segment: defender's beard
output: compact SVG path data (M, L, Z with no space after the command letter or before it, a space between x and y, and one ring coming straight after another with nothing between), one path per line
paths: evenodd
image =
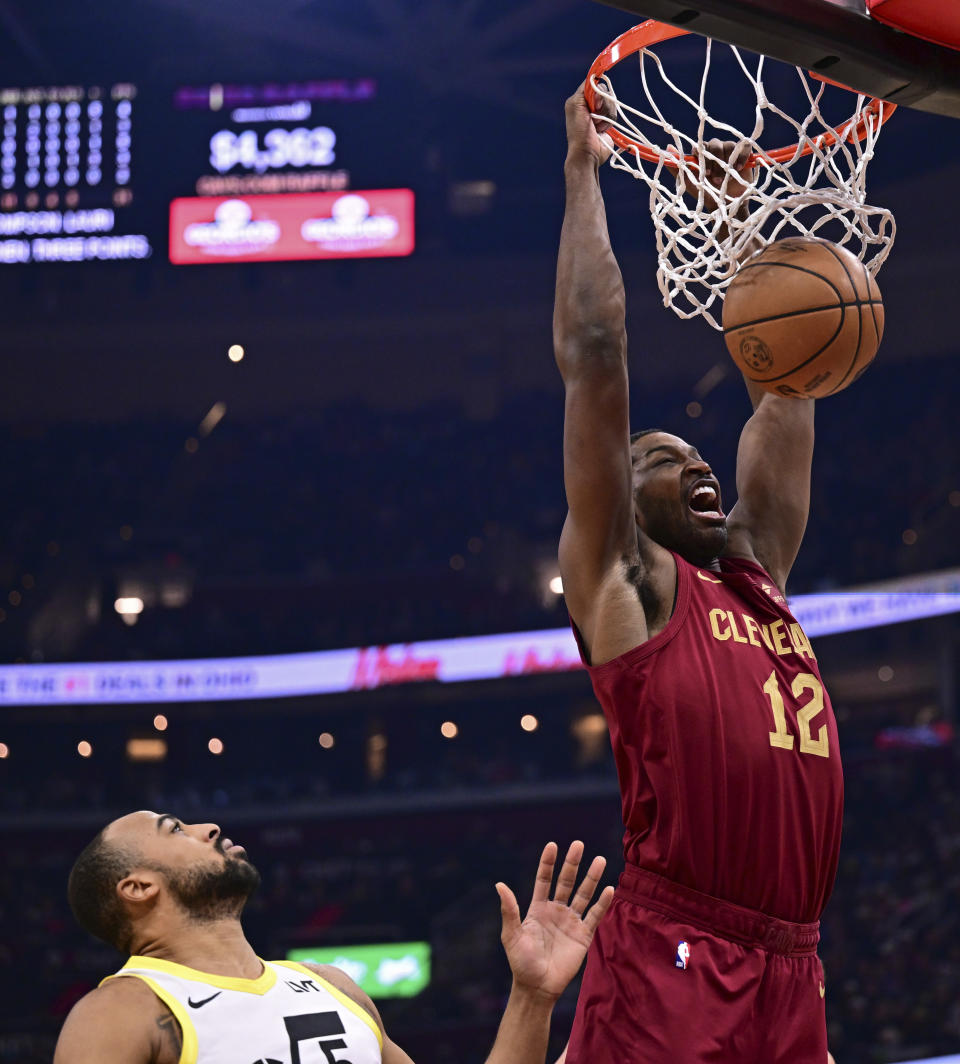
M164 870L171 893L180 906L196 921L207 922L239 915L250 896L260 883L260 874L253 864L244 859L227 857L221 866L201 869Z

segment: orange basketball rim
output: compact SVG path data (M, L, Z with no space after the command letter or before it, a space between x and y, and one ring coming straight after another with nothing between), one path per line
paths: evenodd
M623 60L652 46L677 37L689 35L690 31L650 19L633 27L618 37L599 54L589 69L584 90L585 99L592 113L598 114L595 82ZM748 167L760 163L785 163L811 154L815 148L828 148L842 139L854 138L859 141L865 138L869 124L877 121L876 129L883 125L896 109L897 105L874 97L860 111L856 125L851 129L849 121L820 134L804 144L798 153L799 142L761 154L753 154L745 161ZM635 154L652 163L676 161L677 156L665 151L659 152L633 139L619 129L612 126L605 131L619 148ZM857 95L857 90L808 70L811 77ZM685 155L685 162L695 167L699 161L695 155Z

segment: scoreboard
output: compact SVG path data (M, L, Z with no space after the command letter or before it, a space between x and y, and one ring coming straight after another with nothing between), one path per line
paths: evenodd
M133 199L134 110L136 89L129 84L0 90L3 136L0 146L0 263L105 259L142 259L152 254L147 236L128 231L126 214Z
M169 242L171 261L177 264L403 256L414 248L414 202L411 190L370 187L368 181L384 168L381 122L376 83L368 78L251 86L220 84L178 91L174 103L183 115L182 123L196 177L191 195L178 198L171 204Z
M174 265L280 260L404 256L414 249L414 194L408 187L379 188L390 154L376 81L361 78L185 87L168 92L139 90L131 83L0 90L4 137L0 143L0 264L137 259L166 254Z
M136 91L130 85L116 85L106 94L100 89L4 90L0 95L3 118L3 139L0 143L0 185L4 207L21 205L36 208L41 204L55 208L62 201L77 206L82 195L86 203L101 205L125 202L120 190L131 181L133 99Z

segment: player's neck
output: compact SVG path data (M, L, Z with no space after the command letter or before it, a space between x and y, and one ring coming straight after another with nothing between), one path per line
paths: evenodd
M169 961L210 974L246 979L256 979L263 973L263 967L254 950L245 937L239 919L231 917L203 923L184 922L138 944L135 954Z

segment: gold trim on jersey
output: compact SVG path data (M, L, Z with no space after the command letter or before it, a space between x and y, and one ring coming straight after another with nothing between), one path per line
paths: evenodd
M296 962L286 961L274 961L270 963L291 969L320 982L329 993L369 1026L375 1035L382 1052L383 1046L383 1035L377 1022L365 1008L340 989L321 976L314 970Z
M121 972L129 968L139 968L167 973L178 978L202 983L222 989L251 993L261 996L273 988L277 980L277 973L259 958L264 970L255 980L220 975L204 972L173 962L156 958L134 955L127 960Z
M181 1030L182 1045L178 1064L196 1064L199 1052L198 1037L194 1026L181 1002L163 987L150 977L137 972L123 974L122 970L104 979L100 985L111 979L120 978L137 978L143 981L170 1010L178 1022Z

